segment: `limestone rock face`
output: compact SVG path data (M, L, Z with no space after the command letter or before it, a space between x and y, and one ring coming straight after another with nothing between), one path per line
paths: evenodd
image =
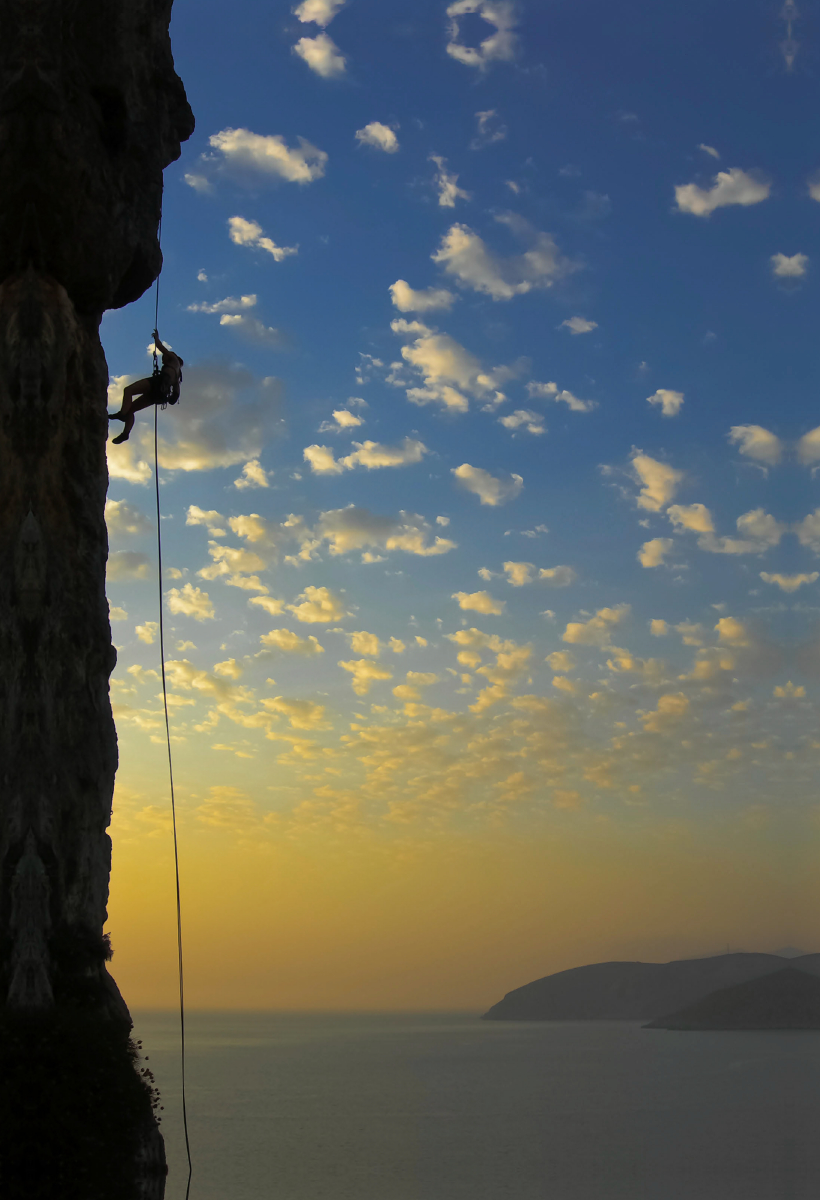
M68 1004L128 1019L127 1010L106 970L102 930L106 915L110 861L109 825L117 751L107 683L115 661L105 594L107 543L105 521L108 372L98 333L103 311L136 300L152 283L162 264L157 238L162 196L162 173L193 129L193 117L173 65L168 29L172 0L4 0L0 6L0 1007L31 1013Z

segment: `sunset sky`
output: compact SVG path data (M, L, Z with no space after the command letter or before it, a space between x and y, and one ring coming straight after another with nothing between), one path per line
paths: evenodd
M277 0L175 0L171 37L198 128L166 175L159 332L186 361L181 404L159 414L168 673L176 773L189 1001L193 1007L484 1009L513 987L556 970L606 958L669 959L735 949L817 948L817 631L820 528L817 283L820 177L816 30L772 6L485 0L306 0L294 10ZM127 446L109 446L109 601L119 659L111 689L120 742L110 914L114 975L132 1007L173 1005L176 985L171 834L159 672L152 418L143 413ZM103 319L112 412L124 384L149 372L154 296Z

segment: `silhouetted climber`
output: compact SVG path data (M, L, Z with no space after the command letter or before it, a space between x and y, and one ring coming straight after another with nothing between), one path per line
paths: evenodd
M135 421L134 413L153 405L175 404L179 400L184 360L160 342L157 329L154 333L155 357L157 350L162 356L162 367L159 371L156 366L153 375L139 380L124 388L120 411L109 415L109 420L114 419L123 420L125 424L124 431L112 440L116 445L127 441Z

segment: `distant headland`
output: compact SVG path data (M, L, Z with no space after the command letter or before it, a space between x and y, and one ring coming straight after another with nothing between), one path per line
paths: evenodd
M784 958L778 954L740 953L724 954L702 959L678 960L666 963L616 962L597 963L562 971L537 980L509 992L482 1016L486 1020L561 1021L596 1020L639 1020L651 1022L695 1005L713 993L784 971ZM790 958L787 970L799 975L820 977L820 952Z
M713 992L701 1000L667 1016L658 1018L647 1024L644 1028L693 1031L760 1030L820 1030L820 977L793 967L786 967L773 973Z

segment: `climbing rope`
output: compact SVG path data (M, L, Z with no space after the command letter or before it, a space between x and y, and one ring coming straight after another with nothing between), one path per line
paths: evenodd
M163 608L163 582L160 491L158 463L158 406L155 406L154 443L158 570L159 608L159 638L163 700L169 774L175 872L180 1030L182 1111L185 1147L188 1165L188 1176L185 1197L189 1198L192 1174L192 1163L187 1118L186 1085L185 1024L183 955L179 862L172 754L165 665ZM159 285L159 276L157 276L156 287L155 322L154 329L158 329ZM155 344L154 351L154 362L156 371L157 357ZM161 238L161 217L157 236Z

